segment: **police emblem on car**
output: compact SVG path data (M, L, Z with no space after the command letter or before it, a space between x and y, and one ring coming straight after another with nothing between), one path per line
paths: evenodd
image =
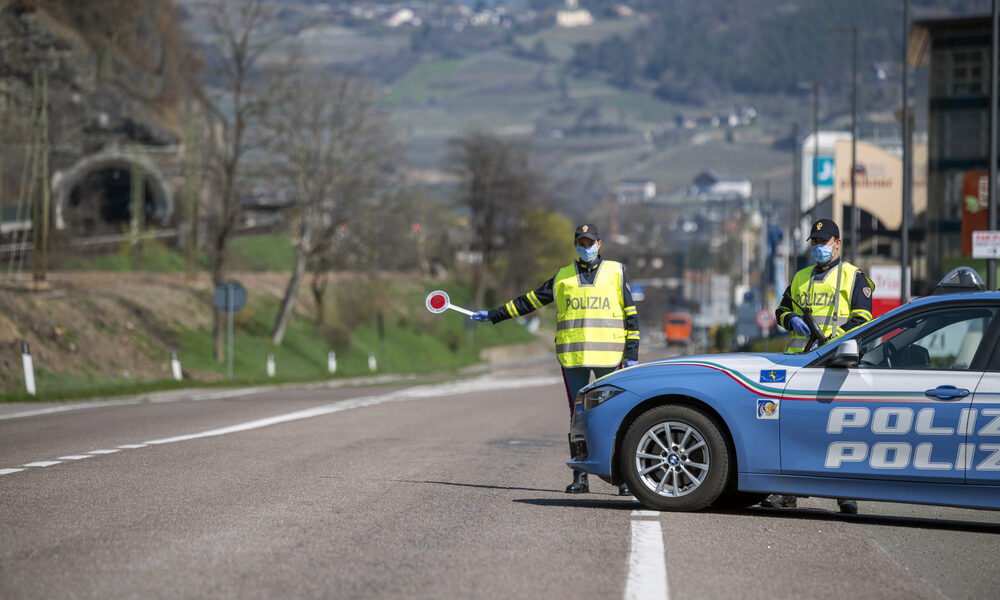
M774 399L757 399L757 419L778 419L779 415L779 401Z
M779 370L769 369L767 370L761 370L760 375L760 383L783 383L786 379L786 370Z

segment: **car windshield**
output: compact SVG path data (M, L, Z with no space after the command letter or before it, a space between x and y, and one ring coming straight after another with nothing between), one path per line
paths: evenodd
M873 329L859 337L859 350L862 357L860 366L883 368L967 370L997 309L987 307L954 307L923 312L885 327Z

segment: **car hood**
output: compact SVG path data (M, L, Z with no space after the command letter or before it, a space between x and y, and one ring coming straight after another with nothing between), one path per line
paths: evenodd
M698 387L696 379L692 380L690 376L698 378L705 376L726 376L749 388L758 388L761 393L766 391L779 393L794 371L807 362L801 355L773 353L730 353L726 354L710 354L680 357L648 362L615 372L595 381L585 389L607 384L628 388L662 389L667 377L681 387Z

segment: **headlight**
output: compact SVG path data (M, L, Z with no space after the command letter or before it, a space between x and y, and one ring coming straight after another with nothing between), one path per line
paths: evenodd
M624 392L624 390L611 386L603 386L589 391L583 395L583 404L584 410L589 410L594 408L606 401Z

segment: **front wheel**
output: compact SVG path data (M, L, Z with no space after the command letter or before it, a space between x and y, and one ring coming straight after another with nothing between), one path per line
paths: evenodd
M628 429L623 442L621 457L621 470L632 493L643 505L654 510L677 511L693 511L706 507L716 500L723 491L729 475L729 450L727 442L712 418L696 408L677 405L665 405L652 408L641 415Z

